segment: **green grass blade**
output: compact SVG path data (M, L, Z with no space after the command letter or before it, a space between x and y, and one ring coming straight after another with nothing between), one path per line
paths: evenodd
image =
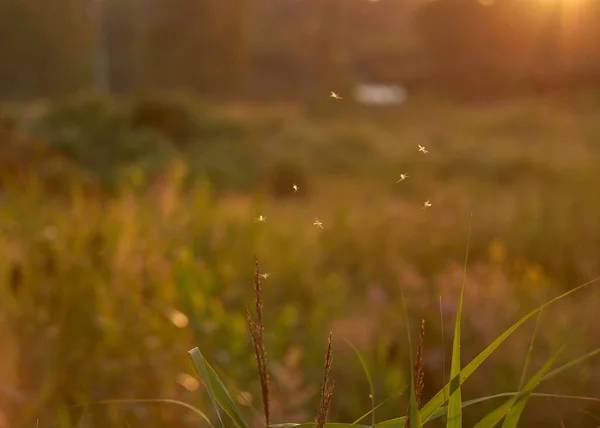
M441 337L442 347L442 384L446 384L446 353L444 329L444 322L442 302L442 297L440 294L439 299L440 324Z
M373 412L388 402L392 399L400 396L404 393L401 393L397 395L396 394L389 397L384 400L374 407L373 409L359 417L359 418L352 423L352 425L356 425L361 421L367 417Z
M308 423L297 424L293 423L285 423L281 424L269 425L270 428L315 428L316 424L313 422ZM347 423L326 423L324 428L371 428L366 425L358 425Z
M553 355L536 373L529 381L521 391L516 395L491 412L473 427L476 428L488 428L493 427L498 423L506 416L503 426L503 428L507 428L516 427L518 421L533 390L542 382L544 375L548 372L558 356L565 348L563 345L558 352Z
M535 326L533 334L530 343L527 355L524 366L519 384L518 390L521 390L525 379L530 361L534 343L542 316L543 310L539 311Z
M91 404L150 404L154 403L163 404L174 404L185 408L193 412L207 423L210 428L214 428L214 426L209 419L205 413L193 406L187 403L178 400L172 399L115 399L111 400L105 400L95 401L90 403L80 404L73 407L85 406L89 406Z
M547 398L562 399L582 401L593 402L600 403L600 398L591 397L541 393L532 393L530 397L539 398ZM461 407L465 408L477 404L501 398L513 397L519 394L519 392L506 392L470 400L463 402ZM404 428L406 417L398 417L378 424L378 427L387 428ZM430 421L438 419L447 414L447 408L445 407L441 409L438 409L430 419Z
M370 370L363 356L355 346L348 340L345 340L348 344L353 350L357 356L364 372L366 377L369 384L371 404L371 420L372 422L371 426L375 426L375 407L374 386ZM362 418L358 420L359 422Z
M243 417L239 409L231 397L225 386L212 367L208 363L197 347L189 352L199 376L205 387L214 406L218 403L225 412L230 418L237 428L249 428Z
M210 373L207 368L208 364L200 352L198 348L194 348L192 351L188 351L191 357L194 364L194 367L204 386L208 394L214 409L216 413L222 428L225 428L221 415L219 406L214 389L213 390L212 383Z
M543 380L547 380L556 376L566 370L596 355L600 354L600 348L591 351L581 356L576 359L572 360L553 370L545 376L544 376Z
M461 354L460 350L461 344L461 319L467 268L469 249L471 239L472 223L470 224L464 263L460 294L456 316L452 353L451 370L451 378L453 383L450 389L453 391L449 398L447 428L462 428L462 402L460 382L461 360Z
M528 313L504 332L488 346L461 370L458 384L462 385L489 356L516 330L529 319L548 306L561 300L572 294L598 282L600 276L585 283L554 298ZM452 392L451 385L454 385L451 380L421 409L421 417L423 421L427 422L430 418L444 403L446 399Z
M401 302L407 331L409 349L410 371L411 387L409 404L410 426L409 428L422 428L422 422L416 399L416 391L413 356L410 329L406 307L402 288L400 291Z

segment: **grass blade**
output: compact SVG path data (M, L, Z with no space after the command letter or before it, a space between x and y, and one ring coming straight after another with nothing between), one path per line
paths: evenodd
M530 397L537 398L549 398L582 401L600 403L600 398L591 397L541 393L532 393ZM461 404L463 408L500 398L513 397L519 394L519 392L507 392L465 401ZM377 424L383 428L404 428L406 418L405 416L382 422L383 423ZM430 421L438 419L447 414L447 408L445 407L441 409L438 409L430 419Z
M287 423L271 425L270 424L269 428L315 428L317 423L311 422L309 423L304 423L300 424L292 423ZM326 423L324 428L370 428L366 425L358 425L347 423Z
M394 398L395 398L404 394L402 393L401 393L397 395L393 395L384 400L377 405L371 410L364 414L351 424L353 425L357 425L357 424L368 416L377 409L379 408Z
M479 422L473 428L486 428L493 427L498 423L506 416L503 426L505 428L516 427L518 421L533 390L542 382L544 375L548 372L558 356L565 348L564 345L560 350L551 357L530 380L521 391L520 391L513 397L487 415Z
M111 400L105 400L95 401L90 403L80 404L73 407L88 406L91 404L150 404L154 403L163 404L174 404L185 408L193 412L207 423L210 428L214 428L214 426L209 419L205 413L193 406L187 403L178 400L172 399L115 399Z
M521 377L519 385L518 390L521 390L526 376L527 371L530 361L534 343L542 316L543 310L539 311L533 334L530 343L526 359Z
M472 221L470 225L464 264L460 295L458 305L456 316L453 345L451 367L451 388L452 392L449 398L447 428L462 428L462 403L460 383L461 359L461 354L460 350L461 344L460 334L461 330L461 319L467 268L469 250L471 238L472 226Z
M591 351L575 359L568 362L557 368L553 370L545 376L544 376L543 380L547 380L556 376L566 370L596 355L600 354L600 348Z
M564 371L590 358L600 354L600 347L566 363L543 376L542 382L550 379L560 374ZM600 402L600 398L573 396L556 394L532 393L531 397L556 398ZM508 392L475 399L462 403L462 408L498 398L515 396L520 392ZM405 427L405 423L406 417L400 417L385 421L376 425L377 428L401 428ZM428 420L435 420L447 414L447 408L444 407L435 411Z
M208 363L197 347L188 352L189 353L199 376L205 387L214 406L217 407L217 402L230 418L237 428L249 428L242 415L239 409L231 397L225 386L212 367ZM218 411L218 406L216 410Z
M370 370L363 356L355 346L348 340L345 340L348 344L353 350L357 356L364 372L366 377L369 384L371 404L371 422L372 422L371 426L375 425L375 408L374 386ZM361 418L359 421L363 419Z
M539 312L554 303L567 297L572 294L598 282L600 276L589 281L554 298L528 313L504 332L489 345L469 363L460 372L458 385L462 385L489 356L516 330L524 323ZM426 422L444 403L448 395L452 392L451 385L457 385L451 380L421 409L421 419Z
M442 345L442 374L443 378L442 380L442 384L446 384L446 349L445 344L444 325L444 321L442 303L442 297L440 294L439 299L440 322L441 339Z

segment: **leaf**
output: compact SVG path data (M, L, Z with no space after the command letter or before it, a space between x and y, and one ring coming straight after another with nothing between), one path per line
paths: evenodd
M479 422L473 428L492 428L506 416L503 428L517 427L516 426L524 408L534 389L540 384L543 379L544 375L548 372L558 356L566 347L562 346L557 353L554 354L530 380L521 391L520 391L513 397L487 415Z
M549 373L545 376L544 376L543 380L547 380L556 376L566 370L596 355L600 354L600 348L591 351L575 359L570 361L555 369Z
M210 428L215 428L205 413L193 406L187 403L178 400L172 399L114 399L112 400L104 400L96 401L89 403L79 404L74 407L84 406L87 408L91 404L142 404L146 403L150 404L154 403L165 404L174 404L186 408L194 413L202 419L208 424Z
M537 332L542 316L543 310L539 311L535 326L533 334L530 343L526 359L522 373L521 378L518 389L521 390L522 388L530 361L534 343Z
M345 340L348 344L353 350L357 356L364 372L366 377L369 384L371 404L371 418L372 422L371 426L375 426L375 407L374 386L371 374L367 364L363 356L355 346L348 340ZM358 420L359 422L362 418Z
M313 422L307 423L299 424L289 423L270 425L269 428L315 428L316 424ZM347 423L326 423L324 428L371 428L366 425L359 425Z
M461 320L467 267L472 228L472 222L469 229L467 245L465 256L460 294L456 316L453 345L451 367L451 390L453 390L449 398L447 428L462 428L462 403L460 383L461 359L461 354L460 350L461 344Z
M600 398L581 396L577 396L556 394L536 393L532 393L530 397L539 398L549 398L596 402L600 402ZM462 403L462 407L465 408L477 404L500 398L511 397L518 395L518 392L507 392L505 393L501 393L490 396L482 397L464 402ZM396 418L377 424L384 428L404 428L406 417L402 417ZM447 414L447 408L445 407L441 409L438 409L430 419L430 421L437 419ZM293 424L289 426L294 426Z
M217 402L230 418L237 428L249 428L242 415L239 409L231 397L225 386L212 367L208 363L197 347L189 351L197 372L208 393L213 404L218 412Z
M427 422L431 417L445 402L445 398L452 392L451 385L456 387L456 383L462 385L489 356L519 327L529 319L550 305L560 300L597 282L600 278L599 276L587 282L554 298L528 313L504 332L489 345L468 364L462 369L459 376L460 382L454 382L452 378L421 410L421 416L423 421Z
M401 394L391 396L381 402L371 410L360 417L354 422L353 421L352 425L355 425L368 416L377 409L392 399L402 395L402 393L399 393Z

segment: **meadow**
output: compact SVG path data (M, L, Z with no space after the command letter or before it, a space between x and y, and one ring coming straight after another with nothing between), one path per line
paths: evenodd
M376 410L377 421L402 416L407 411L411 371L402 296L416 343L422 318L426 322L423 346L424 403L449 380L453 333L468 245L469 249L462 315L462 361L467 363L522 316L552 298L600 275L600 105L589 99L526 99L486 105L460 105L422 96L394 109L367 109L329 98L309 111L287 104L225 104L198 100L180 94L120 99L95 96L3 106L0 111L0 410L13 427L39 427L198 426L206 423L194 412L171 403L96 403L105 400L168 399L186 402L213 418L212 403L195 374L187 351L198 346L255 426L260 426L260 385L244 310L253 306L254 256L260 261L265 333L271 379L272 423L311 421L317 412L328 333L332 327L335 389L328 419L351 423L371 409L369 380L348 340L363 354L372 376L374 402L388 401ZM533 374L566 342L557 364L577 358L598 347L599 288L591 286L543 310L539 326L532 319L510 336L461 388L464 401L518 390L526 360ZM600 394L600 371L592 358L541 385L539 392L581 398L535 397L528 403L521 426L598 426L598 403L589 398ZM501 402L489 400L464 409L463 426L472 426ZM439 419L426 426L442 426Z

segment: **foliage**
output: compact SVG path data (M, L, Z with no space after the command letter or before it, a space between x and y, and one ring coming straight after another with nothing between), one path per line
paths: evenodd
M424 406L445 387L443 355L451 355L440 338L453 336L453 324L446 316L455 314L463 272L464 240L473 211L473 232L461 325L461 359L469 363L529 308L589 279L600 270L597 261L600 203L587 190L600 182L596 166L600 155L591 143L598 135L597 112L589 107L533 102L474 109L422 104L369 119L331 117L324 121L278 107L269 110L235 106L189 107L192 136L221 126L223 133L208 133L176 149L168 135L130 127L132 101L99 100L78 104L60 103L11 109L12 131L2 134L2 143L36 137L40 146L59 144L59 129L79 128L80 137L69 140L75 154L114 181L114 194L96 198L79 191L74 174L62 176L71 186L56 194L45 190L50 154L30 164L30 179L16 186L17 175L4 175L0 197L0 379L0 403L16 427L39 426L190 426L203 423L200 414L174 407L130 401L138 399L170 399L189 403L209 415L211 402L194 379L185 351L198 345L248 421L259 403L259 386L243 309L251 300L252 254L257 253L269 278L262 283L269 362L273 423L310 421L320 402L316 388L323 379L324 332L332 325L335 390L328 419L353 422L373 406L369 392L380 400L392 397L376 409L376 421L393 420L406 411L409 360L400 303L401 286L411 326L425 318L427 329L423 352ZM549 307L530 356L531 380L569 337L569 345L558 358L570 359L587 354L595 341L596 288ZM531 392L527 385L518 389L531 333L517 329L461 387L464 426L472 426L493 409L491 399L467 405L469 397L487 397L509 391ZM268 197L262 172L287 159L296 159L309 184L285 199ZM549 391L589 396L598 393L592 364L582 359L581 365L548 380ZM170 156L156 154L151 168L144 148L135 148L135 157L120 156L122 146L104 157L101 143L134 144L148 131ZM558 420L542 399L533 398L521 418L525 426L546 426ZM555 405L566 422L585 427L593 404L583 401L574 409ZM330 158L363 159L363 163L341 172ZM372 371L366 378L344 337L354 345ZM427 406L430 417L444 415L445 407ZM425 162L416 149L419 143L431 150ZM430 210L420 211L425 197L435 202ZM316 214L324 222L325 231L312 226ZM409 180L396 184L400 172L410 173ZM130 400L99 406L94 401ZM439 323L439 295L445 323ZM209 168L220 173L221 181L212 178ZM253 221L260 214L267 217L265 224ZM14 151L24 160L30 152ZM245 148L232 157L232 147ZM2 161L13 151L2 150Z

